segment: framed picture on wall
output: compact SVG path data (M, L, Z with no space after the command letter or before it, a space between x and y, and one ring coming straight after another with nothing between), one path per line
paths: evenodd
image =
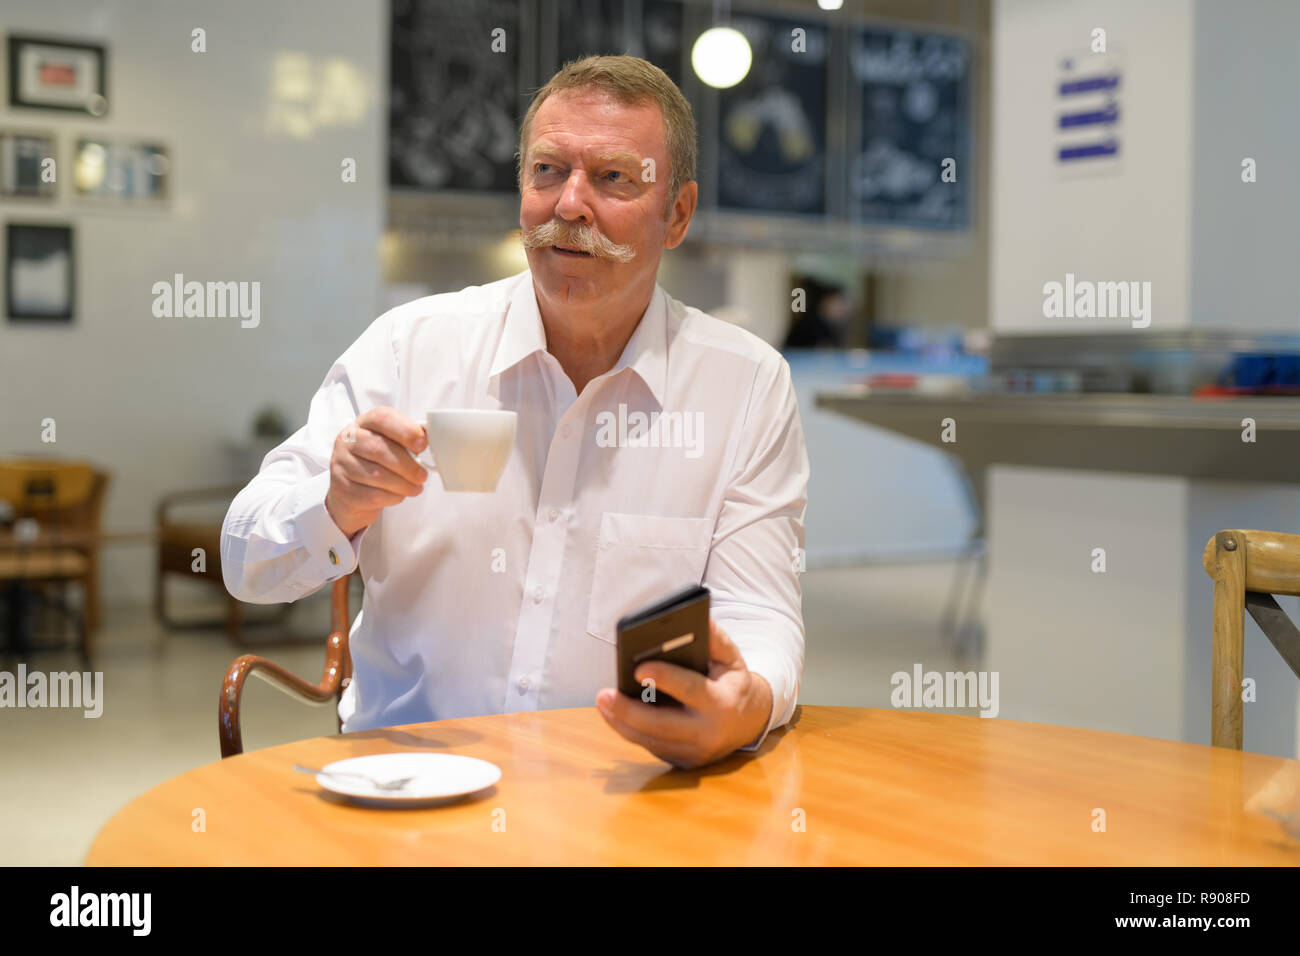
M871 26L850 33L850 102L856 104L849 131L848 210L853 221L936 230L963 230L969 228L973 203L970 173L971 135L970 45L964 36Z
M76 195L80 198L137 201L162 201L168 199L171 162L168 148L160 143L149 141L120 142L98 137L78 137L75 143L73 166L73 179Z
M0 130L0 196L7 197L53 198L56 192L55 136L51 135L13 132Z
M71 226L9 223L6 230L5 261L5 278L7 314L10 321L31 320L71 321L74 314L74 279L75 271L73 233Z
M610 55L627 54L644 58L661 69L680 87L682 83L684 9L680 0L565 0L544 8L543 17L550 16L555 21L543 28L542 35L555 37L555 51L542 51L543 76L550 77L563 63L590 55Z
M460 0L393 0L391 11L389 151L390 186L430 191L443 190L511 194L516 192L515 162L522 98L521 45L512 38L529 37L534 4L510 0L483 0L473 4Z
M9 103L15 107L67 110L99 117L107 114L108 106L106 87L106 54L104 46L49 38L11 35L8 40L9 84Z
M722 209L766 214L823 216L826 212L827 140L828 29L820 24L773 17L736 13L729 24L745 35L753 51L753 68L737 86L718 91L716 189L718 206ZM800 49L792 48L791 37L794 30L804 30L805 45Z

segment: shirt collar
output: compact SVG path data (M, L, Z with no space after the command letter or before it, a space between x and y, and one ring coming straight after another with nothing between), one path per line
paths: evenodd
M610 376L624 368L630 368L643 380L659 405L663 406L666 379L668 299L663 289L656 283L650 302L614 367L610 371ZM537 351L546 350L546 339L530 271L526 269L519 277L507 309L504 328L488 376L497 376Z
M535 296L530 271L525 270L516 276L517 281L506 311L504 327L489 373L489 377L497 376L537 351L544 351L546 347L545 333Z

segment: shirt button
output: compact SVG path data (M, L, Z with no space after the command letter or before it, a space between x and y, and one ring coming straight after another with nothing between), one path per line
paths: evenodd
M559 510L556 508L551 508L549 512L549 518L551 522L555 522L559 515Z
M331 548L328 553L329 561L334 565L339 565L339 559L337 555L335 550Z
M525 693L528 689L530 685L530 682L527 677L521 677L518 681L518 686L520 693Z
M543 588L539 586L535 590L533 595L535 603L541 603L544 596L544 592Z

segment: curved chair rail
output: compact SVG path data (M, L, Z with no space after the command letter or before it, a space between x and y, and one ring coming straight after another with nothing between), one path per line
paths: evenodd
M351 678L351 662L348 645L349 618L348 607L348 585L350 575L334 581L332 593L331 632L327 640L325 666L320 682L313 684L293 674L281 666L257 655L247 654L234 661L224 677L219 704L219 732L222 758L243 753L240 713L243 686L250 675L260 678L292 696L311 704L324 704L331 700L338 701Z

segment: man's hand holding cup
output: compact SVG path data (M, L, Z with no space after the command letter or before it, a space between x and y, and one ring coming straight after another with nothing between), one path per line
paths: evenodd
M381 406L362 413L336 437L330 463L331 483L326 499L326 511L348 538L375 521L382 510L422 491L429 472L438 470L445 492L494 492L514 446L517 416L514 411L481 409L438 409L427 412L427 424L423 427L394 408ZM435 460L427 460L420 454L428 447Z
M381 406L364 411L335 438L330 461L330 486L325 500L326 510L343 533L351 537L377 520L382 509L421 492L429 474L412 456L421 453L428 444L423 426L391 407Z

